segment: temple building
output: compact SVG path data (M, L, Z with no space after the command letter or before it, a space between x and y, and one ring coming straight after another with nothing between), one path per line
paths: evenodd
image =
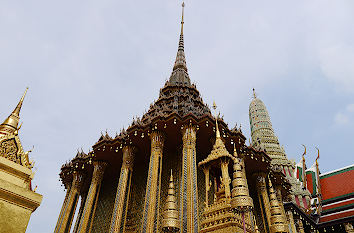
M182 9L181 29L177 53L171 75L159 92L159 97L142 117L134 119L129 127L113 137L103 133L87 154L80 150L73 159L61 167L60 178L67 191L54 232L96 233L137 232L149 233L156 232L206 233L251 232L273 233L292 232L329 232L319 227L319 214L313 212L312 205L313 194L294 177L296 165L289 161L275 134L265 105L255 94L249 108L252 140L251 145L246 145L246 138L239 127L230 128L216 112L217 106L213 104L214 112L203 101L198 90L189 77L184 48L184 22ZM349 230L353 219L346 219L345 223Z
M25 232L31 215L39 206L42 200L42 196L33 190L31 182L34 176L32 169L35 163L29 160L29 153L32 151L24 151L20 141L18 133L22 125L19 126L20 112L27 90L27 88L24 94L14 110L5 120L0 126L0 232L5 233L14 232L18 233Z

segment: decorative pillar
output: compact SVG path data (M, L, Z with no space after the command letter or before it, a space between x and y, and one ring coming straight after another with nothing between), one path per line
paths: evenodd
M95 214L96 205L100 189L101 183L103 177L104 171L107 165L107 163L102 161L93 161L94 169L90 186L85 203L83 213L80 220L79 227L77 232L80 233L85 233L90 230L90 221L92 222L93 218Z
M198 199L197 180L196 157L196 127L192 125L182 127L183 150L182 165L182 169L181 196L180 200L181 204L181 210L182 226L181 233L198 233Z
M290 225L291 231L292 233L296 233L297 232L296 229L295 223L292 211L290 210L288 210L287 213L288 220Z
M210 182L210 172L209 167L205 167L204 169L203 167L203 171L205 176L205 206L207 207L209 204L209 197L210 185L211 187Z
M151 153L150 157L148 177L147 181L144 207L142 227L142 233L147 233L158 232L159 230L158 223L159 225L159 205L160 195L161 177L162 159L163 153L164 137L162 133L157 131L153 131L150 135L151 143Z
M344 223L344 226L347 233L354 233L354 229L352 224L348 222L349 223Z
M69 232L71 227L78 200L80 189L83 182L83 174L78 172L74 171L73 176L73 180L70 188L68 189L59 217L56 227L54 231L56 233L60 233Z
M261 208L263 206L266 215L265 218L267 219L263 219L264 221L266 220L268 224L269 227L270 225L270 209L269 198L266 185L266 174L264 173L258 173L254 176L256 176L256 186L260 201L260 204ZM264 217L263 215L263 211L262 214L263 218ZM263 199L263 203L262 201Z
M273 187L271 180L268 178L269 183L270 203L270 211L271 215L270 220L270 229L272 233L285 233L289 232L289 228L286 224L286 220L285 216L284 216L277 198L276 193Z
M81 194L81 201L79 210L78 215L77 215L75 224L74 228L73 233L77 233L78 227L79 227L80 219L81 219L84 207L87 195L87 193L85 194Z
M129 196L130 192L131 178L133 170L134 156L136 149L134 146L123 146L123 160L121 168L120 176L117 189L114 207L111 221L110 230L109 232L112 233L124 232L124 228L128 206Z

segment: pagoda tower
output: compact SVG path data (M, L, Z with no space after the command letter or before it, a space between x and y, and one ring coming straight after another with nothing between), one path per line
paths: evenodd
M107 133L100 136L98 140L92 147L92 152L76 157L61 167L60 176L67 192L57 224L56 233L61 233L70 228L79 198L81 198L81 205L73 232L89 232L93 233L104 232L116 233L121 232L133 233L176 232L187 233L222 232L255 232L259 226L264 231L264 220L270 219L270 213L262 211L269 208L267 186L256 181L266 176L270 170L271 158L265 153L245 144L246 139L240 128L230 129L223 119L212 115L208 105L204 103L199 92L190 79L187 67L184 46L184 3L177 52L170 77L161 88L157 99L141 117L134 118L131 124L114 137L110 137ZM233 188L230 176L231 172L237 172ZM256 225L249 210L253 210L259 224ZM281 185L281 191L287 195L287 185ZM238 153L229 153L235 148ZM173 176L169 175L171 170L174 170Z
M20 116L20 112L27 90L26 90L16 107L6 120L0 125L0 220L1 224L0 225L1 232L25 232L31 215L39 206L42 200L42 195L38 194L32 188L31 182L33 178L34 174L32 170L34 163L29 161L29 156L30 151L25 152L20 141L18 133L21 126L18 127Z
M266 152L272 159L272 169L275 170L281 171L289 181L292 187L291 188L292 192L291 199L294 203L296 203L303 208L307 208L310 200L310 192L303 189L301 184L294 175L295 164L287 158L284 148L280 146L278 138L275 134L270 118L269 114L265 105L262 100L258 98L253 88L253 99L249 106L249 116L251 133L252 141L252 146L258 150Z

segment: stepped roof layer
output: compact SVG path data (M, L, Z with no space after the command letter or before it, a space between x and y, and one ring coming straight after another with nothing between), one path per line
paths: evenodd
M322 199L323 207L320 222L326 222L354 216L354 164L349 166L333 171L320 175L320 182L322 194Z

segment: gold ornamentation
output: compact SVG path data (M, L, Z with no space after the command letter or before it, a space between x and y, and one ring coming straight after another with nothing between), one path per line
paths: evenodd
M93 161L94 169L90 186L85 203L85 208L84 206L83 214L80 220L78 231L78 233L83 233L89 230L89 221L92 216L94 216L98 197L105 168L106 168L107 164L106 162L102 161Z
M198 199L197 180L196 157L196 126L193 125L183 126L182 133L183 147L182 151L183 155L182 160L182 172L181 197L181 205L182 227L181 232L191 232L197 233L199 228L198 209Z
M179 232L180 226L179 216L178 213L177 202L175 194L175 189L173 179L172 171L171 169L171 174L169 182L168 193L167 197L166 197L164 209L163 213L162 226L162 231L171 233L174 232Z
M110 229L110 233L116 233L121 232L122 228L124 232L124 226L126 219L128 207L128 199L130 191L131 180L131 176L133 168L134 156L136 149L134 146L125 146L123 149L123 159L120 176L117 188L116 196L115 201L112 217Z
M84 177L82 173L76 172L73 173L73 178L71 186L68 190L59 216L56 227L54 232L57 233L64 233L69 231L73 220L73 216L72 212L75 212L81 187L82 186Z
M353 233L354 231L353 225L352 224L348 222L349 223L345 223L343 224L345 229L347 233Z
M16 107L10 115L0 126L0 135L2 134L4 135L11 134L18 130L19 116L20 112L25 96L27 92L28 88L27 87L22 97Z
M159 206L161 183L161 177L162 161L164 140L164 136L161 132L157 131L153 131L150 135L151 141L151 152L148 177L146 191L144 209L143 219L142 226L142 232L150 233L155 232L159 229L158 223L159 221Z
M272 233L278 233L289 232L289 228L286 224L286 220L284 215L282 214L284 213L281 209L281 207L279 203L274 189L271 181L269 177L268 179L269 183L270 201L270 211L271 215L270 220L270 229Z
M245 172L245 168L243 158L238 157L235 146L234 144L234 160L233 158L234 164L233 169L234 169L232 185L233 186L232 193L232 204L233 208L243 212L245 211L249 211L253 209L253 201L249 194L248 186L246 177Z

